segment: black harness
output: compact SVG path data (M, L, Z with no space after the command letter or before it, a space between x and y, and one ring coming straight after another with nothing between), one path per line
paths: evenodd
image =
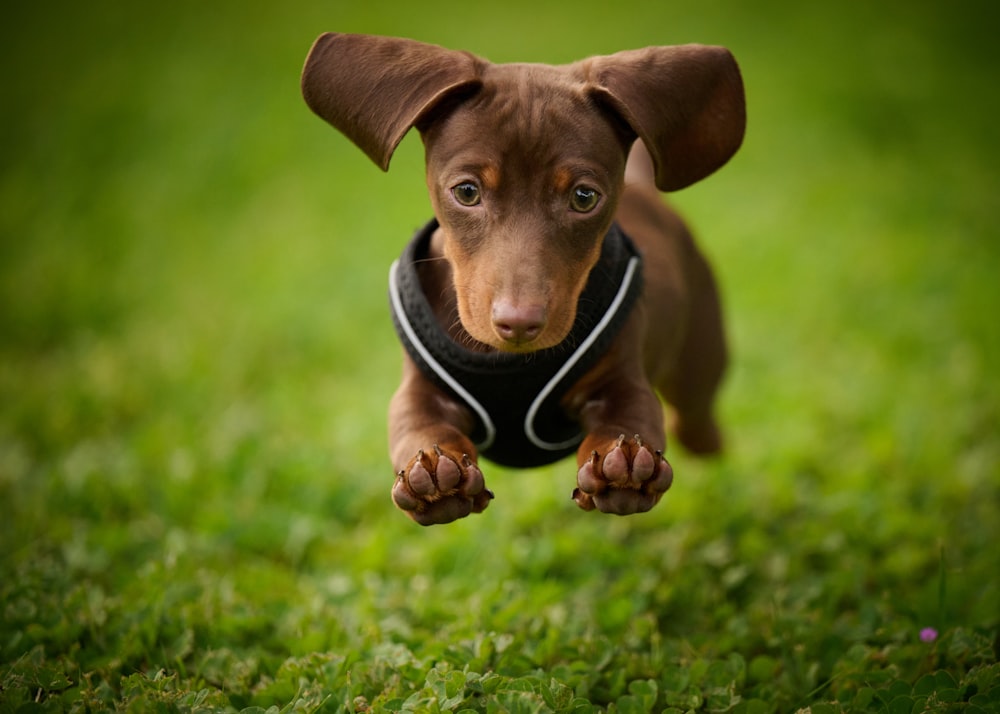
M642 288L642 261L637 249L615 223L603 241L601 254L580 297L575 322L567 338L552 348L530 353L473 352L453 341L437 320L420 284L415 263L427 256L430 240L438 225L434 219L419 231L390 269L389 288L392 319L403 346L424 374L442 389L466 405L475 417L475 428L470 436L483 456L499 464L521 468L547 465L573 452L583 439L579 423L568 416L560 403L567 390L587 372L606 351L627 318Z

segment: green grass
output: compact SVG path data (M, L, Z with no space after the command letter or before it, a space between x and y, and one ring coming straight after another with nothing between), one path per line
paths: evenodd
M223 2L135 7L64 3L7 9L0 33L4 78L0 170L0 711L502 711L894 712L1000 710L1000 353L998 60L987 3L755 4L698 1L610 8L606 3L459 6L453 3L287 6ZM564 61L630 47L698 41L730 45L746 74L750 121L746 145L722 173L672 198L695 226L724 286L735 363L721 404L730 439L727 456L709 464L672 451L676 485L653 513L624 519L580 512L571 501L573 464L526 472L488 469L497 499L481 517L423 530L392 508L383 419L401 361L386 309L384 274L410 233L428 217L418 139L406 139L386 176L306 109L298 93L298 72L312 38L327 29L408 35L505 60Z

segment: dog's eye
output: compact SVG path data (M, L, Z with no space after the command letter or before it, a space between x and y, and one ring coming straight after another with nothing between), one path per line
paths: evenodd
M452 188L452 193L458 203L464 206L471 207L479 204L481 199L478 186L470 182L463 182Z
M585 186L577 186L573 190L570 202L572 210L582 213L587 213L593 210L599 202L602 195L595 190Z

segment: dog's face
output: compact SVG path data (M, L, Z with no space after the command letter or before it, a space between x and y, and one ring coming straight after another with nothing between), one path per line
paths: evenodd
M452 267L459 317L464 328L476 341L502 351L527 352L555 346L567 336L575 320L577 300L600 253L602 240L611 223L622 187L626 155L634 134L563 69L541 65L499 65L491 68L478 91L452 105L421 127L426 148L428 189L445 239L445 254Z

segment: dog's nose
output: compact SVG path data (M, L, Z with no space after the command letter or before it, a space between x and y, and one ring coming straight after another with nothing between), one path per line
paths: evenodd
M494 304L492 312L492 320L495 331L505 341L516 344L524 344L533 341L541 334L546 322L546 308L541 305L515 305L508 302L502 301Z

